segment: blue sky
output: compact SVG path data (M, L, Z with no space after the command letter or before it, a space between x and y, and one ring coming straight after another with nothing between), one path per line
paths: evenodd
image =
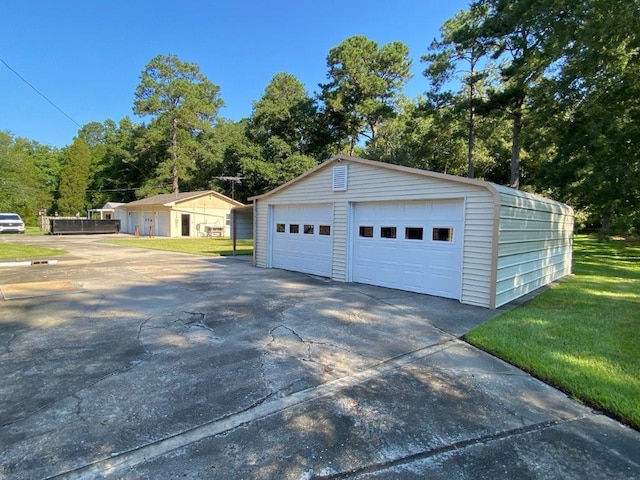
M47 0L9 0L3 3L0 33L0 58L79 124L110 119L117 121L126 116L140 121L132 112L134 93L141 72L150 59L159 54L175 54L183 61L197 63L204 75L221 88L220 94L226 105L219 115L234 120L250 116L253 101L259 100L274 74L284 71L295 75L311 94L319 90L317 85L326 81L328 51L350 36L362 34L381 45L398 39L410 48L414 77L404 90L412 98L428 89L419 59L438 32L443 22L468 6L468 0L398 0L394 2L378 0L330 0L309 2L304 0L236 1L176 0ZM60 147L71 143L79 128L0 62L0 129L41 143Z

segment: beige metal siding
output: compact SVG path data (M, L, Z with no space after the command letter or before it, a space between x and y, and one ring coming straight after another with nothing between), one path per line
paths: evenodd
M268 216L269 202L261 201L256 200L254 204L254 261L256 266L264 268L268 267L267 259L268 249L267 240Z
M343 201L334 203L334 212L332 232L333 247L332 270L332 278L338 281L346 281L347 277L348 247L348 227L349 203Z
M544 198L537 198L520 193L502 191L500 195L500 210L496 288L496 307L503 305L542 286L571 274L573 224L574 220L572 208Z
M467 195L465 205L465 214L463 258L463 280L461 301L468 304L489 307L491 303L491 269L494 221L493 216L493 210L494 204L493 197L488 190L478 189L475 195Z
M229 199L219 198L215 192L184 200L172 201L165 204L131 202L134 204L122 207L129 213L128 230L132 234L137 224L141 235L148 235L148 225L145 229L144 218L150 215L154 218L154 234L158 236L181 237L181 214L190 214L190 234L193 238L199 234L197 224L214 224L224 227L224 236L230 237L230 227L226 223L232 207L242 205Z
M465 217L463 253L462 302L486 307L490 306L490 294L493 227L493 194L483 186L452 182L446 179L434 178L367 164L342 160L348 167L348 191L332 192L332 168L320 168L300 181L260 198L257 202L255 211L257 228L254 246L257 266L266 267L268 251L267 238L267 217L268 205L287 204L321 203L329 201L334 202L333 244L334 248L332 278L339 281L347 281L349 233L348 219L350 203L359 202L406 200L422 200L456 198L465 200Z
M230 237L230 227L227 223L233 205L212 195L208 195L179 202L173 207L173 211L179 215L184 214L190 214L190 237L196 237L200 235L205 235L203 224L209 224L224 227L224 231L223 236ZM176 228L172 231L173 236L181 236L181 223L178 223Z

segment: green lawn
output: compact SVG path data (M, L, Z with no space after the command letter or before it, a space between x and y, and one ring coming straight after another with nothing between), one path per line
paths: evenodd
M41 231L39 227L37 226L26 226L25 230L25 234L28 235L44 235L45 233Z
M45 257L60 255L67 253L66 251L58 249L53 249L36 246L18 244L8 243L0 243L0 259L5 260L24 260L32 258Z
M226 238L213 238L209 237L201 238L142 238L118 239L105 240L104 243L126 246L170 251L184 253L211 256L227 256L232 255L232 243L230 239ZM253 252L253 240L237 240L237 244L236 255L251 255Z
M601 242L586 236L576 236L574 244L574 276L550 289L523 306L512 310L476 328L465 337L467 341L512 363L557 387L579 400L604 411L640 430L640 244L616 240Z

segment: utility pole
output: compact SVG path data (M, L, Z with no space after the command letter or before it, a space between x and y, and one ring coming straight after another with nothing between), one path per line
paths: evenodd
M235 184L241 184L243 179L245 178L238 173L236 176L221 176L213 177L213 178L227 181L231 181L232 193L232 199L236 200L235 199Z

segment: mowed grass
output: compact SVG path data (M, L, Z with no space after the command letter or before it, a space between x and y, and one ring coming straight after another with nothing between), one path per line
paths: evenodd
M602 242L588 236L576 236L574 243L574 276L553 287L523 306L512 310L480 326L467 334L467 341L527 371L564 391L578 400L603 411L640 430L640 243L617 240Z
M28 235L45 235L45 232L41 231L39 227L35 226L26 226L25 230L25 234Z
M157 238L139 237L141 238L112 239L103 241L106 243L125 246L169 251L208 256L229 256L233 254L233 249L231 240L227 238L204 237L204 238ZM236 255L251 255L253 252L253 240L237 240L236 251Z
M4 260L17 261L22 260L60 255L67 253L66 251L58 249L54 249L36 246L10 243L0 243L0 259Z

